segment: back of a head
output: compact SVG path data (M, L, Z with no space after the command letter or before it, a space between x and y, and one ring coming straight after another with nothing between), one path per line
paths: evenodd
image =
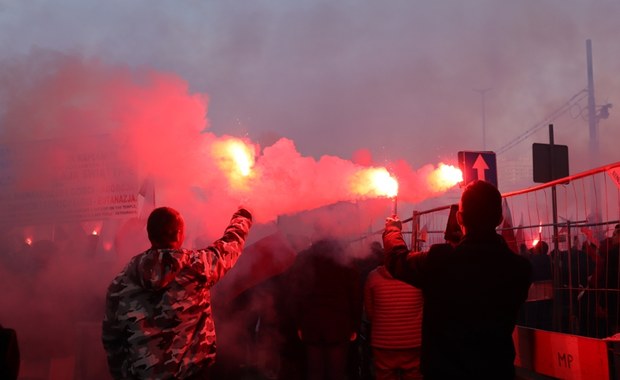
M484 231L493 230L502 222L502 197L497 188L488 182L478 180L469 184L465 189L461 197L460 208L462 222L468 231Z
M609 240L611 244L615 246L620 244L620 224L616 224L614 227L614 229L611 236Z
M179 212L169 207L160 207L153 210L149 216L147 223L147 229L148 237L153 246L165 248L173 248L174 243L178 241L178 232L184 230L184 222L182 217Z
M544 241L540 240L534 247L534 252L535 254L546 255L548 254L549 248L548 244Z

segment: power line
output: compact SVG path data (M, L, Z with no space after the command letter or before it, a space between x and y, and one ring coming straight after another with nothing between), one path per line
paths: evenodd
M541 121L536 124L525 132L498 149L496 150L496 154L501 154L516 146L522 142L542 128L546 127L556 119L570 110L575 105L587 97L588 93L587 89L583 89L574 95L563 105L557 109Z

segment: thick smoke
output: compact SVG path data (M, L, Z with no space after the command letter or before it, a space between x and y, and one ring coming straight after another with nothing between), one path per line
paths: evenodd
M346 235L377 230L376 219L390 213L390 199L362 199L349 193L347 175L363 167L387 165L400 182L399 202L418 202L444 191L429 184L435 161L451 162L459 150L482 150L480 95L473 89L492 88L486 95L487 149L497 149L551 113L586 85L585 39L593 39L597 105L618 102L618 3L608 0L597 5L579 1L502 4L490 0L433 2L360 3L356 2L273 1L248 4L187 2L181 6L163 1L111 3L65 0L60 4L35 0L0 4L0 42L3 60L0 69L0 202L2 206L0 284L7 290L0 299L0 323L17 329L22 349L24 378L44 378L81 369L89 380L105 374L98 334L106 285L128 259L148 246L143 221L152 207L166 204L177 208L187 217L188 246L203 246L219 235L234 207L245 202L263 222L252 231L251 243L282 232L295 252L304 249L318 232L329 230ZM269 328L256 329L259 320L272 320L283 278L260 279L285 270L291 257L277 238L273 250L252 249L216 290L221 305L233 289L240 312L230 314L223 306L217 322L221 348L243 347ZM236 137L256 147L255 176L236 188L211 154L214 143ZM589 168L587 115L583 102L556 120L556 143L570 145L572 173ZM138 205L126 217L86 220L94 200L119 202L109 196L134 194ZM503 173L517 161L519 171L530 164L529 142L547 142L545 129L498 160L501 191L512 190ZM618 131L614 107L609 118L601 121L600 163L617 161ZM261 347L251 359L267 366L276 361L273 348ZM274 271L249 279L243 269L269 261ZM84 59L46 49L103 57ZM365 254L366 241L355 245L359 258ZM280 256L261 259L269 251L285 252ZM239 361L246 356L227 352ZM296 213L319 207L321 211Z
M150 180L158 204L169 204L179 208L191 220L204 220L206 216L217 226L221 226L230 209L245 201L254 209L259 221L271 221L278 216L315 208L341 201L353 201L368 194L355 193L352 177L365 166L334 156L322 156L319 160L299 154L293 141L284 137L257 152L255 174L242 188L235 187L212 153L213 144L231 137L214 135L208 131L207 114L207 95L188 92L187 83L175 75L120 67L108 67L97 61L39 51L25 58L23 62L40 62L32 67L18 62L2 71L13 79L12 84L18 91L7 91L4 96L5 114L2 136L6 149L26 151L27 158L16 159L11 181L24 190L33 190L52 186L70 176L75 152L80 156L90 153L100 160L114 160L116 167L127 168L126 176L134 175L139 181ZM401 192L404 200L418 201L441 193L445 188L436 188L426 182L434 167L426 167L419 171L413 170L402 160L392 170L406 190ZM88 177L106 177L106 173L94 172ZM258 146L245 138L247 145ZM365 164L372 164L372 158L368 157ZM15 144L21 149L10 148Z
M5 211L0 223L3 227L2 284L15 290L2 300L1 322L19 330L27 371L45 371L32 362L48 358L71 360L80 363L94 357L81 371L91 371L102 366L98 332L106 285L129 258L148 247L144 229L146 216L153 207L165 205L179 209L185 218L188 231L187 246L203 246L219 236L236 206L245 205L255 212L257 224L249 243L279 231L281 238L267 248L254 248L225 283L218 287L221 299L236 298L270 278L284 273L298 251L324 236L336 236L351 241L372 230L373 222L389 213L391 200L362 189L360 172L369 167L379 167L369 154L358 154L355 162L334 156L304 157L289 138L280 138L264 148L244 137L219 136L209 131L206 94L191 93L185 81L175 75L149 69L107 65L96 60L37 49L24 58L3 63L1 71L7 84L2 94L2 123L1 140L3 167L0 200ZM416 171L402 160L389 168L403 186L402 201L419 201L447 190L432 184L432 164ZM237 140L254 150L256 160L249 178L233 178L230 165L218 153L218 145ZM369 254L365 241L350 248L350 264ZM239 327L223 317L223 341ZM264 271L242 270L259 262ZM266 307L249 300L252 309Z
M445 192L434 180L435 162L453 163L458 150L482 150L480 89L491 88L486 94L487 149L496 150L548 116L586 86L585 39L593 39L596 106L619 99L617 0L604 0L596 5L578 0L508 4L487 0L432 2L376 2L275 1L238 4L231 2L185 2L181 5L167 1L100 2L69 0L58 2L33 1L0 3L0 206L3 212L0 218L0 284L7 290L0 299L0 323L17 329L22 351L22 376L29 378L70 378L73 371L88 379L106 378L99 333L105 287L130 257L149 247L143 224L153 206L169 205L182 211L188 226L187 247L208 245L221 232L233 210L242 203L253 209L259 222L253 229L247 254L213 292L222 359L276 369L284 335L271 324L286 310L281 293L289 284L285 274L293 255L321 236L335 234L351 239L348 252L352 261L368 256L368 241L354 239L378 230L382 218L390 212L393 200L351 193L350 176L362 168L386 166L399 181L399 215L407 218L411 202L417 203ZM583 101L555 120L556 143L569 145L572 174L589 168L587 110ZM548 142L545 127L522 144L498 158L500 190L507 191L530 185L527 169L531 167L531 142ZM212 147L231 139L240 140L255 150L254 175L234 184ZM607 119L600 119L600 164L618 161L616 104ZM126 204L130 209L102 210L107 204Z

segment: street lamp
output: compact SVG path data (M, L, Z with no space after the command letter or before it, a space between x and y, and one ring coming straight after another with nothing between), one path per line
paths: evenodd
M473 90L481 94L481 106L482 126L482 147L486 152L486 122L485 97L485 93L491 90L491 88L486 88L482 89L475 89Z

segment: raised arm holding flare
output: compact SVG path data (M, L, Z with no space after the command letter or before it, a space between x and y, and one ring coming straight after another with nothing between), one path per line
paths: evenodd
M215 329L211 311L210 288L234 265L241 253L252 222L251 213L242 207L235 212L222 237L208 247L198 250L182 249L185 228L183 218L176 210L162 206L151 213L147 223L147 232L152 245L148 250L134 257L109 286L106 299L106 310L102 327L102 342L107 353L110 372L115 379L208 379L208 369L215 359Z
M466 187L461 198L457 218L463 229L464 237L456 247L446 244L433 245L428 252L410 253L403 239L400 221L395 217L387 219L383 238L386 255L386 266L394 277L422 289L424 300L422 331L422 350L421 365L425 380L442 379L514 379L515 373L514 366L515 352L512 335L519 309L526 299L531 282L531 265L528 260L513 253L504 240L495 230L502 220L502 197L498 190L488 182L476 181Z

